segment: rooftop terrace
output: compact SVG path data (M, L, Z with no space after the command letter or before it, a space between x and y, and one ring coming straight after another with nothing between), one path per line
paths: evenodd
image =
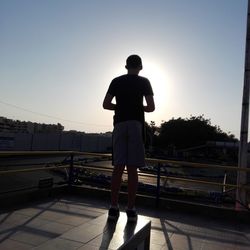
M137 228L141 220L151 220L151 228L150 249L207 250L226 249L231 250L250 249L250 229L249 225L250 217L247 211L236 211L230 208L201 204L186 200L160 199L156 200L154 195L139 194L137 198L137 206L139 217L138 223L128 227L124 213L121 214L118 224L114 227L107 224L107 211L109 207L109 190L91 187L86 185L78 186L67 184L59 186L51 186L39 189L25 189L8 193L2 193L0 197L0 249L68 249L118 249L117 242L127 240L129 233ZM122 192L120 197L121 205L121 211L123 212L126 204L126 193ZM103 230L108 230L104 238L100 234ZM8 173L2 170L2 178ZM39 164L39 171L44 171L42 167ZM8 183L9 176L4 183ZM8 170L10 175L14 173Z
M49 198L43 198L7 209L0 214L0 249L18 249L18 250L31 249L116 249L116 243L111 234L104 239L97 239L91 242L91 248L86 248L86 234L89 234L91 230L95 231L97 227L89 228L90 222L103 215L102 223L98 226L102 229L106 226L107 210L110 204L107 195L100 199L100 195L93 196L82 189L82 196L79 191L74 193L63 192ZM157 209L142 202L139 202L138 209L139 215L147 219L151 220L151 232L150 249L155 249L201 250L232 249L243 250L250 249L250 232L249 221L245 222L237 218L233 218L225 211L224 216L219 218L210 213L206 215L204 213L185 211L182 209L174 209L171 205L167 208ZM125 222L119 232L121 238L124 237L126 224ZM121 209L123 212L123 205Z

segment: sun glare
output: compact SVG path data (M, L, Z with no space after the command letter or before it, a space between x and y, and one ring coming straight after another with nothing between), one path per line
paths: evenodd
M169 77L167 72L167 68L166 70L162 68L158 65L154 63L145 61L143 64L143 69L141 75L147 77L151 83L154 92L154 96L156 108L155 114L157 113L156 119L160 121L166 119L163 114L166 114L167 102L169 102L169 90L168 92L169 86Z
M152 86L154 94L155 105L156 107L155 111L146 115L148 121L155 121L159 126L162 120L167 120L169 116L169 113L171 109L171 104L173 104L173 100L174 96L172 87L173 85L173 81L171 73L168 71L167 67L157 63L143 59L143 70L138 74L147 78L148 78ZM119 67L116 72L116 75L121 75L126 73L125 68ZM114 75L114 71L111 72L109 78ZM145 99L144 102L145 105Z

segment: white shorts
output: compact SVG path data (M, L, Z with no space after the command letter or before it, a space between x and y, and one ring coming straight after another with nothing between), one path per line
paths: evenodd
M129 120L131 121L126 121L115 124L113 132L113 166L131 166L140 167L145 165L145 149L144 149L142 125L139 121L133 120Z

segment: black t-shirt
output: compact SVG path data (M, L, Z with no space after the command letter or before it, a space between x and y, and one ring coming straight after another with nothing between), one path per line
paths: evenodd
M150 83L148 79L137 75L133 75L127 74L128 75L123 75L113 79L111 83L107 92L108 93L116 98L116 106L114 118L114 124L124 121L133 120L137 120L144 123L143 97L149 95L153 95L153 91Z

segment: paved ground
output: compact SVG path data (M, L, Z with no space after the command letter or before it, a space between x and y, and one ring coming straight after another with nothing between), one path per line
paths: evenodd
M47 249L45 250L53 249L85 249L81 240L70 238L60 236L69 234L78 228L88 231L92 231L88 226L91 221L103 215L107 212L108 202L92 199L85 199L78 196L65 196L62 198L48 200L38 203L30 203L19 209L0 214L0 250ZM250 249L250 226L243 223L230 222L229 220L218 220L197 215L172 211L170 210L162 211L158 211L147 208L138 208L139 213L152 222L150 249L156 250L160 249L195 250L226 250L245 250ZM90 249L108 249L98 246L94 246Z

